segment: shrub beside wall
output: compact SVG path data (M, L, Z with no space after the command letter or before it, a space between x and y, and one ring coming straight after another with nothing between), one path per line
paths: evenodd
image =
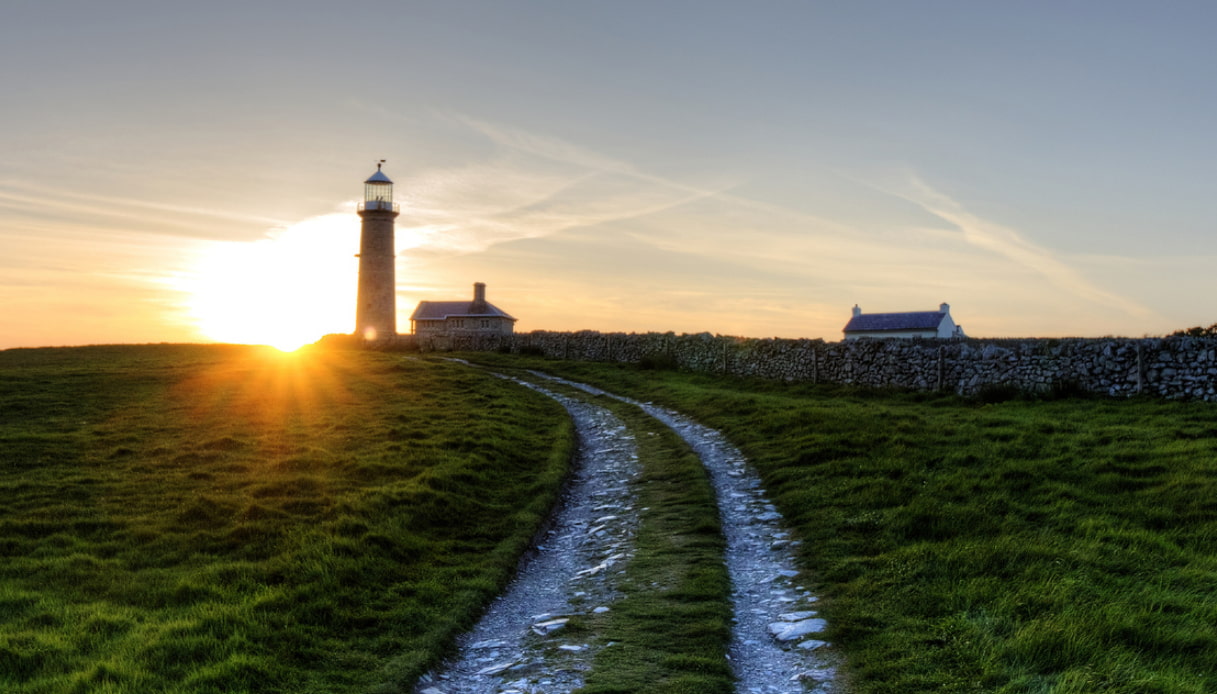
M829 343L819 339L740 338L708 334L564 332L536 331L505 336L430 338L402 337L396 347L426 351L522 351L559 359L669 365L688 370L783 380L976 394L986 387L1010 387L1029 392L1061 388L1121 397L1143 394L1167 398L1195 398L1217 401L1217 338L1202 337L1066 339L936 340L855 340Z

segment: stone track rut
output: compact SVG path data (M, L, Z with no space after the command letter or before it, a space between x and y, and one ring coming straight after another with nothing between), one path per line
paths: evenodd
M618 578L632 555L639 514L630 487L640 470L632 433L607 409L587 399L567 396L528 380L512 379L562 403L573 419L580 444L570 485L543 541L472 631L462 637L457 658L421 679L416 694L561 694L578 690L600 644L564 638L568 619L612 609ZM815 611L816 598L800 584L793 553L798 544L782 526L782 516L767 499L758 476L737 449L716 432L674 412L560 378L534 372L535 381L563 384L593 396L604 396L633 404L678 433L702 460L714 486L726 542L725 561L731 578L734 619L729 655L739 694L838 694L841 689L831 647L818 637L826 625Z

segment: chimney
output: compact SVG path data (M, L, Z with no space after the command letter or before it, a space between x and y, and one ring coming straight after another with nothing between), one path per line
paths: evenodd
M940 303L939 312L945 314L949 314L949 310L950 308L949 304L945 302L941 304Z
M487 309L485 298L485 283L478 282L474 284L474 296L473 303L471 306L471 311L475 313L481 313L486 311Z
M857 304L853 307L852 311L852 315L855 317L862 315L862 311L858 305Z

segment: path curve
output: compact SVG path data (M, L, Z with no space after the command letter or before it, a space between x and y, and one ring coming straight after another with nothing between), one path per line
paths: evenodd
M592 645L564 637L566 619L607 609L616 597L617 578L631 556L639 518L630 484L640 473L635 442L627 427L605 408L559 394L525 381L512 379L560 402L573 418L579 444L570 481L549 530L531 558L524 562L504 593L493 602L477 625L460 639L458 656L437 671L424 675L414 690L419 694L560 694L578 689L596 651Z
M834 694L841 691L837 684L837 668L827 643L818 637L827 625L814 608L818 598L800 585L793 553L800 541L793 541L781 524L782 516L767 498L760 479L739 450L729 443L719 432L665 408L609 393L594 387L533 371L536 376L583 390L589 394L606 396L637 406L673 430L697 453L710 475L715 490L726 544L725 559L733 588L734 621L729 654L740 694Z
M422 678L414 691L418 694L565 694L579 688L596 652L591 645L562 639L562 618L608 609L616 594L616 578L633 553L638 514L630 485L639 473L636 447L629 429L606 409L521 379L511 379L560 402L571 415L580 441L571 483L544 542L471 632L460 638L458 658ZM740 694L840 694L835 659L828 644L818 637L827 625L814 608L818 599L801 585L793 553L798 544L781 525L782 516L767 498L760 480L743 455L718 432L670 410L603 391L599 388L538 372L531 372L535 377L634 405L676 432L702 460L714 486L726 543L725 559L732 585L733 625L728 654Z

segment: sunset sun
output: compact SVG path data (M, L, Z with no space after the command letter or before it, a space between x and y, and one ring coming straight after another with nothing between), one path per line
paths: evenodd
M201 252L189 277L183 281L189 311L200 332L209 339L226 342L270 345L288 352L330 333L348 333L352 330L357 264L354 253L357 248L358 222L349 214L330 214L306 220L254 242L221 242Z

